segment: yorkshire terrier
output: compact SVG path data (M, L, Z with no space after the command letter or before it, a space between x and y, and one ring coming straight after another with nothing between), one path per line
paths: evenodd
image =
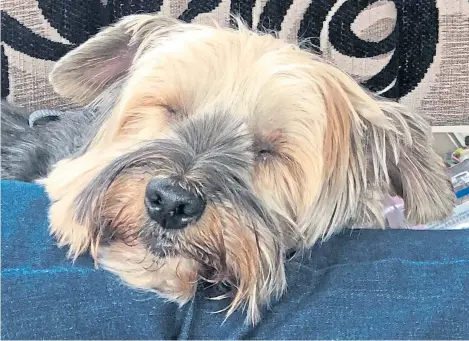
M239 308L245 308L247 322L259 322L261 308L284 293L287 284L284 272L287 253L304 250L346 227L379 226L383 224L382 201L386 195L400 195L405 203L406 217L410 223L421 224L442 219L451 214L455 198L442 161L432 149L430 127L425 119L408 111L397 103L371 95L339 69L296 44L287 43L271 35L250 31L240 21L235 29L189 24L157 15L132 15L104 30L62 58L51 73L50 80L57 93L82 108L51 121L30 127L24 114L4 102L2 110L2 178L38 182L44 186L51 200L50 229L60 246L69 246L68 255L74 259L88 250L97 263L115 273L131 286L156 292L164 298L183 304L193 298L198 282L204 281L230 288L228 314Z

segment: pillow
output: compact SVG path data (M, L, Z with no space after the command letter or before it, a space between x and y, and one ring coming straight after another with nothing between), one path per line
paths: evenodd
M469 2L465 0L367 1L344 0L339 1L301 0L294 1L278 0L251 1L243 0L170 0L99 0L81 1L59 0L6 0L2 2L1 91L3 97L9 94L9 99L14 103L32 110L68 105L54 93L47 79L48 74L57 60L69 50L83 42L102 28L129 14L155 12L190 22L210 24L214 21L223 26L230 25L230 14L240 15L251 28L266 31L277 30L281 38L293 42L298 40L306 41L306 46L320 52L325 58L353 76L371 91L389 98L397 98L413 110L430 116L433 126L469 125L469 79L466 74L469 46Z

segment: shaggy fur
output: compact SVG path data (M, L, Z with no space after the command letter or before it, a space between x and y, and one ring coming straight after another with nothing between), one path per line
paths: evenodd
M241 306L247 309L247 321L254 323L260 319L260 308L282 294L286 287L284 268L286 252L302 250L346 227L382 224L382 198L395 193L403 197L409 222L421 224L444 218L452 212L454 196L441 159L431 150L430 129L425 120L395 103L372 97L348 76L316 55L275 38L247 30L240 24L237 30L187 24L154 15L133 15L106 29L61 59L52 73L51 82L58 93L87 108L44 126L31 128L4 104L2 111L2 170L4 178L37 180L44 185L52 201L50 212L51 232L62 246L68 246L72 259L89 250L98 263L117 274L131 286L155 291L164 297L183 304L193 296L198 280L228 285L231 299L228 315ZM167 230L150 218L144 204L145 189L150 180L163 178L202 197L207 202L202 217L182 230Z

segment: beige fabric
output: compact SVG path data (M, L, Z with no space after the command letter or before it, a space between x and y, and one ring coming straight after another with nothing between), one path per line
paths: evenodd
M436 55L430 68L424 78L416 88L401 100L413 110L430 115L433 125L469 125L469 0L437 0L439 15L439 41ZM47 76L53 66L53 62L36 59L18 52L3 43L9 62L10 100L19 105L23 105L33 109L67 105L54 94L47 82ZM379 41L391 33L396 23L396 8L391 1L377 1L357 17L351 28L359 38L369 41ZM355 58L342 55L332 47L327 38L327 30L323 29L320 39L321 48L325 56L358 79L364 81L376 74L389 62L393 52L372 58ZM44 18L35 0L2 0L1 8L34 32L51 40L68 43ZM288 41L295 40L304 14L312 0L295 0L286 14L281 26L280 37ZM214 20L224 25L229 23L230 0L223 0L213 12L198 15L194 20L198 22L210 24ZM188 6L188 0L165 0L161 9L162 14L178 17ZM267 0L255 0L253 11L253 22L255 27L259 22L261 13L266 5ZM339 7L346 0L338 0L334 6Z
M435 124L464 125L469 125L469 0L454 0L452 1L440 1L440 29L439 50L430 75L415 91L404 98L403 102L423 113L430 114Z

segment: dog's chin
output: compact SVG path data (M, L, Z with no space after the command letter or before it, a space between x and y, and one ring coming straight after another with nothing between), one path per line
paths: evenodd
M197 261L199 265L197 273L198 273L198 277L207 283L217 283L221 282L221 273L219 273L219 269L206 257L201 256L197 257L187 249L175 242L167 234L163 234L158 238L153 238L147 242L149 252L155 257L164 262L166 260L180 257ZM181 233L181 230L175 233Z
M148 249L152 255L158 258L165 258L181 256L182 255L180 251L176 248L173 246L168 244L164 245L160 242L152 242L149 247Z
M181 251L178 245L178 240L182 232L183 231L171 231L165 230L160 227L153 228L143 236L143 241L147 248L154 256L160 258L181 256Z

